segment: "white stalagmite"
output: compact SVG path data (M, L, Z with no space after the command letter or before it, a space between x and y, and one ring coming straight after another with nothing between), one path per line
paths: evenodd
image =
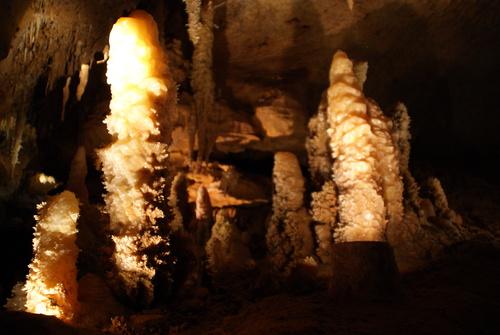
M302 174L297 157L292 152L276 152L273 171L273 182L275 186L275 190L273 196L273 212L266 235L266 240L270 256L270 263L274 271L285 275L289 275L293 267L299 262L312 255L313 249L313 239L310 225L312 220L304 204L305 180Z
M107 193L105 197L115 249L112 259L115 268L110 277L121 294L125 294L134 303L147 308L154 297L154 281L158 274L158 267L163 264L168 253L168 240L160 230L159 223L164 217L167 158L167 151L171 133L171 124L168 117L176 104L176 88L170 73L167 56L160 46L158 38L158 30L154 19L144 11L138 10L131 13L129 17L118 19L110 34L110 45L107 76L111 88L112 98L110 105L111 112L105 121L114 141L108 146L98 152L99 161L102 165Z
M328 120L330 127L328 131L331 141L332 155L334 159L334 179L339 191L339 227L335 232L336 242L363 241L385 241L386 223L391 220L401 221L402 215L402 187L399 169L398 155L389 132L391 125L378 106L364 96L362 90L363 78L355 73L353 63L344 52L339 50L335 53L330 71L330 87L328 91Z
M27 312L54 316L69 323L75 322L78 313L77 272L76 263L78 255L78 249L75 244L77 231L77 221L79 214L79 203L73 192L65 191L60 194L49 198L37 207L39 211L33 242L34 257L29 267L29 274L24 290L27 294L26 307Z

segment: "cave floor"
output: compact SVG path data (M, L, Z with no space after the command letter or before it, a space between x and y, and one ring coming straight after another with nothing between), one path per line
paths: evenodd
M500 281L500 261L499 216L500 187L448 168L444 171L431 171L441 179L448 194L451 207L461 214L465 223L475 232L472 238L449 247L429 262L399 264L401 273L402 293L394 296L346 298L333 297L324 290L317 289L307 283L294 283L293 290L283 290L280 294L245 289L214 292L205 299L193 305L186 301L173 301L167 305L119 320L105 330L93 330L71 327L52 317L19 312L0 312L0 334L171 334L194 335L297 334L498 334L500 329L500 291L497 286Z
M143 317L141 322L135 324L129 320L126 324L103 331L72 328L54 318L18 312L0 312L1 334L168 334L197 335L296 334L499 334L500 292L497 285L500 277L500 246L487 237L479 236L473 240L449 248L433 261L418 270L402 274L403 293L398 296L370 298L333 298L324 291L311 290L297 293L282 293L259 298L252 298L247 295L229 294L212 295L196 310L182 311L174 305L158 309L165 311L153 318Z
M240 334L439 334L497 334L499 330L500 300L500 291L497 286L500 275L500 248L479 238L456 246L446 251L437 259L419 270L402 274L403 293L398 296L367 299L334 299L323 291L304 294L280 294L254 300L242 300L235 297L209 301L204 309L195 314L180 316L185 319L175 327L170 328L170 334Z

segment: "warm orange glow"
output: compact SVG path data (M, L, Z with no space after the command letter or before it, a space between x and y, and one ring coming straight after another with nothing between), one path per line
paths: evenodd
M79 214L79 204L74 194L66 191L58 195L50 198L46 202L38 206L39 210L33 246L35 256L30 266L29 276L24 289L27 293L26 310L32 313L52 315L67 322L73 322L78 311L77 290L77 284L76 280L77 274L76 263L79 250L75 244L77 231L77 221Z
M112 99L110 105L111 112L105 120L109 132L115 141L98 152L104 174L107 193L105 199L115 246L113 258L116 284L124 289L131 300L140 300L145 308L153 298L153 289L152 281L157 269L152 265L156 261L149 258L143 250L163 245L166 241L158 234L157 221L164 217L164 212L153 204L161 201L166 181L163 174L167 166L169 129L168 116L176 98L175 85L171 78L165 53L161 48L158 38L158 31L154 19L144 11L136 10L128 17L119 19L115 24L110 34L110 44L107 74L108 82L111 86Z

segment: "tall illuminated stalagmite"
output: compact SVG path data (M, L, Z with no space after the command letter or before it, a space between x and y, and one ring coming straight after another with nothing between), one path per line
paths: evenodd
M336 240L340 242L361 241L386 241L386 227L388 222L401 221L403 215L402 196L403 189L399 171L398 153L390 132L392 126L375 102L365 97L362 91L364 76L356 75L353 63L344 52L339 50L335 53L330 72L330 87L328 91L328 117L330 142L334 164L334 179L339 191L339 227L336 232Z
M159 45L158 30L154 19L144 11L136 10L128 17L118 19L110 34L110 45L107 76L111 88L112 98L110 106L111 112L105 121L114 141L98 153L99 161L102 165L107 193L105 199L115 246L115 250L112 259L114 269L110 276L120 294L126 295L133 303L143 307L148 307L154 297L155 281L159 275L158 269L165 265L168 252L168 240L160 230L160 224L164 217L167 158L167 150L170 139L171 127L169 120L169 113L175 106L176 88L171 76L166 55Z

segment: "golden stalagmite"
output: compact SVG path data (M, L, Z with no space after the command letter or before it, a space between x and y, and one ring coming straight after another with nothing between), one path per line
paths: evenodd
M39 314L51 315L70 323L75 322L78 312L78 301L77 272L76 263L78 255L78 249L75 243L77 231L77 221L79 214L79 203L73 192L65 191L60 194L49 198L43 203L38 206L39 213L36 217L38 222L35 228L33 243L34 258L29 266L29 274L24 290L27 294L26 301L26 311Z
M339 190L339 226L335 234L337 242L364 241L385 241L387 221L400 221L403 213L402 200L402 186L399 171L398 155L390 134L391 124L374 102L366 98L362 91L363 78L355 74L353 63L344 52L339 50L335 53L330 71L330 87L328 91L328 115L330 142L334 164L334 178Z
M168 118L176 103L176 86L171 77L166 54L160 47L156 23L149 14L140 9L131 13L129 17L121 18L116 22L110 34L110 45L107 76L111 88L112 98L110 105L111 112L105 121L113 140L111 144L98 152L99 161L102 165L107 193L105 197L115 249L112 259L114 267L110 277L120 295L125 295L132 303L144 307L149 306L154 297L155 289L155 280L158 280L158 268L165 265L168 252L168 240L160 230L160 224L164 218L164 210L167 202L165 198L167 160L168 156L167 150L171 135L171 124Z

